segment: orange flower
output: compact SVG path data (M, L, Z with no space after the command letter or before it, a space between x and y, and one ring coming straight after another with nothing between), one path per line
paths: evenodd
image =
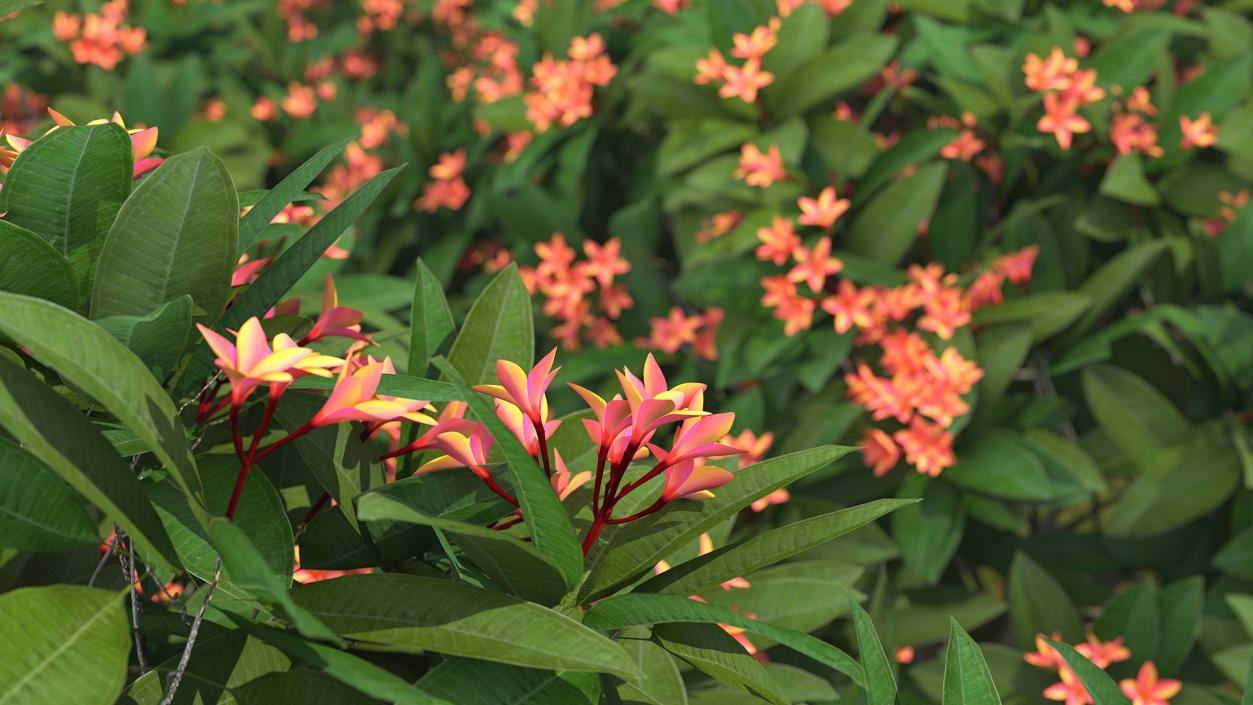
M798 206L803 214L797 219L801 224L830 229L838 219L842 215L850 208L850 202L846 199L838 199L834 188L829 186L823 189L817 198L799 197Z
M231 386L231 402L236 407L242 406L252 391L263 385L270 385L276 394L281 394L297 375L302 374L331 377L330 369L344 365L342 360L318 354L311 349L299 347L285 333L275 336L273 349L268 343L259 319L251 316L240 328L234 344L218 333L200 324L196 326L216 356L215 364L226 373Z
M876 477L883 476L893 468L900 460L900 450L888 434L878 428L868 428L864 434L860 444L862 455L865 463L872 468Z
M357 340L368 340L368 337L361 333L361 325L362 313L356 309L338 305L338 296L331 274L326 275L322 307L312 329L302 338L302 343L307 343L327 337L345 337Z
M1062 641L1060 633L1055 632L1049 637L1041 633L1036 634L1035 638L1036 652L1024 654L1024 660L1034 667L1046 670L1057 670L1065 667L1065 661L1052 645L1047 642L1050 637L1053 641Z
M832 245L830 237L822 237L812 249L798 248L794 253L794 257L797 263L788 273L788 280L795 282L806 282L812 291L818 292L823 289L827 276L836 274L843 269L843 263L837 258L830 256Z
M1061 681L1050 686L1043 691L1044 697L1050 700L1062 702L1066 705L1092 705L1093 701L1091 697L1072 670L1067 666L1063 665L1058 672Z
M734 47L731 52L733 56L747 60L762 59L777 43L777 32L770 26L757 26L751 34L735 33L732 38Z
M1110 131L1110 139L1120 154L1128 154L1132 152L1139 152L1151 157L1161 157L1164 151L1157 143L1158 135L1155 127L1146 121L1139 115L1132 113L1118 113L1113 116Z
M297 119L307 118L315 113L317 106L317 98L315 90L311 87L293 82L289 83L287 96L281 102L281 108L291 117Z
M1072 144L1074 135L1088 132L1091 124L1085 119L1076 114L1078 106L1078 101L1072 98L1062 98L1057 94L1051 93L1044 96L1045 115L1037 122L1037 127L1041 132L1050 133L1054 135L1060 147L1064 150L1068 150Z
M726 75L728 65L721 52L715 48L711 48L707 57L697 60L696 65L697 73L693 81L698 85L703 85L723 81Z
M970 323L969 305L961 290L947 287L938 290L924 300L924 314L917 323L920 329L934 332L943 340L951 339L956 330Z
M904 451L907 462L914 466L919 473L934 477L939 475L944 469L953 465L955 460L952 448L952 434L943 430L939 425L932 424L915 417L907 428L898 431L892 436Z
M1102 669L1107 669L1110 665L1128 660L1131 656L1131 652L1123 643L1123 638L1119 637L1109 642L1102 642L1094 633L1089 632L1085 643L1076 645L1076 650Z
M1034 54L1028 54L1023 67L1026 85L1030 90L1040 92L1065 89L1069 82L1069 77L1078 67L1078 60L1071 58L1067 58L1061 48L1055 46L1046 60Z
M769 506L786 503L791 499L790 492L785 488L780 488L759 499L755 500L750 506L751 510L759 513L766 510Z
M771 145L764 154L755 144L747 143L742 145L739 165L734 174L737 178L741 178L750 186L765 188L770 186L776 181L787 178L787 174L778 145Z
M1214 145L1218 138L1218 128L1211 124L1211 115L1208 111L1200 115L1195 121L1187 116L1180 116L1179 121L1182 137L1180 144L1181 150L1187 150L1195 147L1206 148Z
M1033 265L1039 251L1039 245L1031 245L1017 252L998 257L994 262L994 268L1011 282L1017 284L1031 281Z
M868 328L873 325L874 321L870 306L874 298L874 292L869 289L858 290L854 284L847 279L840 279L836 294L825 298L821 304L824 311L834 316L834 327L837 333L843 334L853 327Z
M750 59L740 68L728 65L724 71L724 78L726 82L719 91L719 95L724 98L738 97L746 103L751 104L755 103L759 90L773 83L774 77L772 73L761 70L761 63L759 59Z
M602 288L608 287L613 283L615 276L628 273L631 268L629 262L621 257L621 241L617 238L611 238L602 245L591 240L584 241L583 249L588 261L584 264L584 274L595 279Z
M309 423L315 427L351 421L370 423L388 422L419 410L426 406L427 402L380 396L376 393L380 380L391 361L385 360L381 362L369 362L350 372L351 364L341 366L340 374L335 386L321 408Z
M693 350L698 357L710 361L716 361L719 357L717 346L717 332L726 314L720 307L711 307L701 316L696 340L693 344Z
M666 318L653 318L650 323L651 327L650 337L639 341L640 346L656 349L671 354L677 352L683 345L694 344L701 321L698 317L688 317L681 308L676 306L671 308Z
M768 432L758 436L751 430L746 429L737 436L729 435L722 439L721 444L740 450L739 467L743 469L760 461L768 451L772 444L774 438L773 433Z
M949 159L958 159L969 162L985 148L985 143L975 135L972 129L966 129L961 132L958 137L943 147L940 153L942 157Z
M764 261L771 261L777 266L781 266L792 257L801 247L801 240L795 232L793 222L775 214L770 227L762 227L757 230L757 236L761 243L756 249L755 254L757 259Z
M548 403L545 392L561 368L554 368L556 349L554 348L532 368L529 374L513 361L501 359L496 362L496 370L500 385L476 385L475 390L516 406L534 423L546 423L548 415Z
M1179 693L1183 685L1179 680L1165 679L1159 679L1156 667L1152 661L1145 661L1141 667L1135 679L1125 679L1120 682L1121 691L1132 701L1132 705L1167 705L1169 700Z
M895 659L899 664L906 665L913 663L915 656L915 649L911 646L901 646L896 649L895 654Z

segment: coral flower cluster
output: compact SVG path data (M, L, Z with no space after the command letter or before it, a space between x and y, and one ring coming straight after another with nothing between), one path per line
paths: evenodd
M1147 120L1158 113L1156 107L1152 104L1148 89L1142 86L1134 89L1125 102L1115 102L1112 106L1113 114L1110 129L1110 138L1119 154L1140 153L1150 157L1161 157L1164 151L1158 144L1157 129Z
M582 243L583 259L578 259L578 254L567 242L563 234L555 233L549 241L536 244L534 249L539 258L537 266L519 268L530 294L540 294L544 297L543 314L558 320L551 332L565 350L577 350L585 340L600 348L621 343L623 339L615 323L634 302L626 287L616 282L616 278L631 271L630 263L621 255L621 242L615 237L603 243L587 240Z
M529 83L531 88L524 96L527 117L537 133L544 133L554 125L568 127L592 115L595 88L607 86L618 71L608 57L604 41L599 34L594 33L584 37L574 37L564 60L557 60L547 54L533 66Z
M1043 634L1036 634L1036 651L1025 655L1024 660L1031 665L1044 670L1056 671L1060 680L1042 691L1045 698L1068 705L1091 705L1094 701L1075 673L1051 644L1047 642L1051 639ZM1181 691L1182 685L1180 681L1160 678L1155 664L1150 660L1146 660L1142 664L1135 679L1124 679L1119 682L1120 689L1133 705L1168 705L1170 700ZM1102 641L1090 632L1085 642L1075 645L1075 650L1102 670L1108 669L1111 665L1129 660L1133 656L1120 637L1110 641ZM1051 641L1062 642L1060 635L1052 634Z
M765 55L778 44L779 18L772 18L766 25L758 26L750 34L737 33L732 36L733 46L730 56L744 60L740 66L727 61L726 57L716 48L711 49L706 57L697 61L694 82L699 85L713 85L718 87L719 96L726 99L737 98L751 105L757 101L759 91L774 82L775 76L761 67Z
M458 150L454 152L442 154L436 164L430 167L428 172L432 179L424 187L423 193L414 204L415 209L426 212L434 212L441 208L445 208L456 211L462 208L470 196L470 190L463 177L466 160L465 150Z
M146 31L141 27L128 26L126 22L129 11L129 0L109 0L100 8L99 13L82 15L59 12L55 13L53 20L53 35L58 41L68 42L75 61L81 64L95 65L110 72L128 55L138 54L144 48L146 41Z
M1074 135L1090 132L1091 125L1086 119L1078 114L1079 109L1086 105L1100 101L1105 95L1105 90L1095 85L1097 74L1095 69L1080 69L1077 59L1067 57L1060 47L1055 47L1046 59L1032 53L1027 55L1023 68L1026 87L1043 95L1044 116L1037 122L1037 130L1053 135L1062 150L1068 150L1073 142Z

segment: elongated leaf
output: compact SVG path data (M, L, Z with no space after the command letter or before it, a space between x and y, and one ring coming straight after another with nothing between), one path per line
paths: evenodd
M688 699L685 685L677 663L673 656L653 642L642 639L631 639L624 636L620 642L640 667L641 677L635 681L618 685L618 692L625 700L660 705L687 705Z
M770 674L729 635L715 624L687 623L659 624L653 631L653 639L664 648L720 682L735 687L775 705L790 705L788 700Z
M892 705L896 699L897 687L889 661L869 615L859 606L855 606L853 613L853 622L866 681L865 685L866 695L868 705Z
M130 641L121 594L82 586L56 585L47 587L19 589L0 596L0 705L110 705L124 684Z
M187 294L197 308L214 318L227 302L233 269L238 257L238 201L231 176L224 163L204 147L169 158L136 189L123 205L105 241L97 264L92 293L91 318L147 315L165 303Z
M1249 527L1237 534L1216 553L1213 559L1213 565L1224 573L1253 581L1253 527Z
M775 83L766 89L764 96L772 116L779 120L792 117L859 85L877 72L894 52L898 41L895 37L873 34L863 34L849 39L808 60L786 76L777 76Z
M920 502L894 513L891 520L892 534L900 548L904 563L933 585L938 581L957 549L964 531L965 511L962 494L953 484L930 480L920 475L911 475L902 485L899 496L920 498Z
M595 689L595 677L584 673L547 671L463 658L449 658L423 676L417 685L431 695L444 698L459 705L595 705L598 701Z
M77 308L79 300L78 282L67 259L51 244L31 231L4 220L0 220L0 291L41 298L71 309Z
M203 512L201 489L194 462L173 403L139 358L101 328L74 313L48 302L0 292L0 332L28 350L33 357L55 370L66 380L98 401L148 445L191 499L198 514Z
M449 383L411 376L396 374L382 376L376 393L412 399L419 399L429 401L461 401L462 395ZM299 378L292 386L291 389L310 389L331 390L335 385L335 380L316 377Z
M496 275L473 305L447 356L449 361L460 375L471 384L496 383L495 365L497 360L510 360L528 370L534 359L534 335L531 314L531 301L515 265L511 265Z
M96 544L101 540L77 498L51 470L36 458L7 440L0 438L0 546L36 551L55 551Z
M1183 445L1165 449L1144 471L1110 509L1106 531L1110 536L1137 537L1158 535L1179 527L1214 510L1226 502L1238 487L1241 469L1238 455L1234 450L1202 437Z
M1057 631L1067 640L1077 641L1083 638L1083 629L1075 606L1063 587L1045 570L1022 552L1015 555L1008 574L1008 596L1010 607L1010 623L1019 645L1025 649L1033 648L1035 636L1040 633L1049 634Z
M113 316L96 320L97 324L106 330L140 358L158 379L164 379L172 373L181 357L192 329L193 302L190 296L185 295L167 302L147 316Z
M234 585L267 603L281 607L300 633L311 638L325 639L337 643L342 642L335 633L319 620L292 600L287 588L290 579L285 581L277 577L251 540L239 526L222 517L214 517L210 522L209 533L221 556L223 568L230 573Z
M1111 676L1068 644L1054 641L1049 641L1073 671L1089 694L1095 705L1128 705L1129 701Z
M239 222L238 246L236 256L245 252L256 243L268 224L291 202L302 196L305 188L333 161L340 155L351 140L346 139L325 147L283 179L272 189L265 193Z
M978 646L956 621L952 619L950 636L945 661L942 705L1001 705L1001 701L990 671L981 651Z
M62 127L38 139L23 151L13 163L0 196L0 211L7 210L6 220L14 225L25 228L46 239L59 252L66 255L105 235L131 189L132 169L131 143L125 131L116 124Z
M945 479L964 487L1002 498L1024 500L1044 500L1052 497L1053 489L1043 465L1018 435L1003 430L995 430L977 437L959 450L957 464L945 471Z
M171 705L235 705L239 702L236 695L241 686L267 674L285 671L292 665L290 659L279 650L241 632L231 632L198 641L187 666L182 683ZM159 705L166 691L166 682L182 657L179 653L135 680L119 700L117 705Z
M724 624L742 628L749 632L771 639L848 676L858 683L864 682L862 668L852 657L835 647L805 633L764 623L723 607L704 603L675 595L641 594L627 594L601 600L591 607L584 616L584 625L604 631L617 630L632 626L689 622L696 623Z
M636 674L634 663L619 646L586 627L557 612L509 596L443 580L400 574L352 575L298 587L292 594L296 602L340 633L365 647L404 651L432 651L530 667L610 673L630 680Z
M1136 285L1167 249L1167 241L1155 240L1131 247L1113 258L1089 277L1079 289L1079 293L1090 296L1091 304L1083 315L1067 333L1063 342L1070 345L1100 320L1132 287Z
M813 517L760 534L739 543L726 545L705 555L678 565L638 586L636 591L683 595L699 594L732 578L743 576L808 550L863 526L902 507L916 503L915 499L882 499L855 507Z
M732 482L719 489L716 497L700 502L679 501L670 503L651 518L627 524L613 531L606 531L606 537L587 556L592 565L592 574L585 582L580 596L592 599L603 597L653 567L658 561L668 557L681 547L695 540L700 534L721 523L754 501L831 463L851 451L848 447L824 446L766 460L739 471Z
M1192 426L1168 399L1142 378L1129 371L1108 365L1098 365L1084 370L1082 377L1084 393L1092 413L1112 442L1134 463L1142 470L1156 461L1164 448L1184 442L1192 435Z
M325 216L302 237L288 248L250 285L239 294L228 311L214 326L216 331L236 330L250 317L264 315L309 269L338 238L370 205L404 166L382 172L372 178ZM201 344L179 380L176 392L181 396L193 391L214 371L213 354L206 344Z
M504 426L483 396L472 391L448 360L436 358L435 365L463 396L468 403L472 415L487 426L506 459L513 487L528 530L535 544L561 572L568 587L573 587L582 576L583 566L583 555L570 518L545 474L513 434Z
M228 613L227 617L241 630L276 647L292 658L300 661L358 690L400 705L461 705L454 702L430 695L381 667L348 652L320 643L306 640L292 633L270 628L235 614Z
M0 424L50 469L125 530L152 559L167 568L178 565L176 553L156 513L144 497L141 484L113 448L79 411L44 384L0 355Z
M420 257L416 263L416 273L410 318L411 330L408 371L411 375L420 377L425 375L430 358L434 356L440 346L454 328L453 318L439 281Z
M385 494L366 494L358 503L358 517L361 521L384 520L402 521L429 526L443 530L490 579L507 592L549 606L557 603L567 592L561 573L538 548L504 532L446 518L426 514Z
M236 696L241 705L381 705L381 701L349 686L328 675L312 670L298 669L286 672L271 673L248 683L236 691Z
M1039 343L1064 329L1081 316L1092 305L1092 299L1089 295L1077 292L1057 291L1040 293L1018 298L1012 298L1002 303L979 308L972 316L974 323L984 325L1011 322L1021 322L1029 324L1033 343Z
M1202 612L1205 600L1205 580L1203 576L1197 575L1171 584L1162 589L1159 596L1159 612L1161 616L1161 636L1154 661L1164 676L1172 676L1179 672L1200 635Z
M888 264L898 262L909 250L917 238L920 225L930 217L941 192L948 167L943 161L923 166L917 173L890 185L872 199L854 221L844 248L853 253L863 255Z

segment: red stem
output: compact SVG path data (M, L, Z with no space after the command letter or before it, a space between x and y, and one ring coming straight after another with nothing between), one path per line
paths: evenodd
M302 520L302 526L307 526L322 508L327 504L331 497L326 491L321 496L310 509L306 514Z
M271 395L268 400L261 420L253 435L247 454L243 459L226 513L226 519L231 520L236 512L246 480L252 466L257 459L257 449L271 422L278 401L278 397ZM241 446L237 426L237 407L232 406L232 429L237 441L237 448Z
M602 444L598 451L596 471L594 483L593 504L594 516L599 514L601 504L600 499L604 466L607 459L608 446Z
M240 409L238 405L232 404L230 408L229 418L233 444L237 456L241 463L245 463L245 456L243 448L243 441L239 431L239 413Z
M614 498L614 503L620 500L636 489L655 477L669 467L669 463L662 461L642 477L626 486L619 495Z
M310 421L303 425L280 440L260 451L253 462L259 462L281 447L301 437L311 431L315 428Z
M582 552L584 556L587 556L598 537L606 525L606 517L598 515L591 525L585 538L582 544Z
M539 453L542 459L544 469L547 477L552 478L552 470L547 445L546 432L543 423L536 419L531 419L537 435L539 447Z
M658 498L654 503L647 508L630 516L618 519L607 518L605 523L612 524L622 524L637 520L652 514L658 511L667 504L668 500L664 496Z
M490 489L515 507L519 507L518 501L501 487L496 482L485 468L479 467L472 469L485 483Z

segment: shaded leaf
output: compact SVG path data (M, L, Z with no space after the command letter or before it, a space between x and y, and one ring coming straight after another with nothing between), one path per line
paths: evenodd
M100 319L95 322L116 338L142 360L158 379L164 379L172 373L180 360L192 328L193 304L191 297L185 295L167 302L146 316L112 316Z
M239 220L238 249L237 255L245 252L255 244L271 221L290 203L304 196L305 188L336 158L340 155L351 140L346 139L324 147L257 200L251 209Z
M778 685L760 663L747 653L741 645L715 624L672 624L657 625L653 631L653 639L661 646L703 672L719 681L743 690L776 705L790 705Z
M410 323L409 363L407 369L410 375L419 377L424 376L430 359L454 328L452 316L440 282L419 257L416 263L416 278L413 290ZM423 400L428 397L415 397Z
M1083 638L1083 629L1076 607L1063 587L1043 568L1024 553L1019 552L1015 555L1008 574L1008 594L1011 626L1018 644L1025 649L1033 649L1035 636L1040 633L1048 634L1059 632L1065 640L1077 642Z
M867 256L884 263L896 263L909 251L918 236L919 226L929 218L940 195L948 167L943 161L923 166L917 173L893 183L876 195L856 217L843 247L852 253Z
M79 301L78 283L69 262L52 244L31 231L4 220L0 220L0 291L44 299L70 309L77 308Z
M35 551L57 551L98 544L100 539L93 524L77 498L53 472L39 460L8 440L0 438L0 546Z

